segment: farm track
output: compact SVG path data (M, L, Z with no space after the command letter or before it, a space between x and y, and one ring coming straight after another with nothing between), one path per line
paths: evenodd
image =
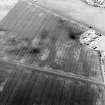
M80 75L81 76L68 72L67 72L60 70L55 70L50 68L46 68L34 66L26 65L19 63L10 62L6 61L0 61L0 67L1 65L5 65L6 66L2 66L2 69L7 71L10 70L18 69L19 70L23 69L24 70L28 70L30 72L44 73L44 74L56 76L66 79L70 79L77 80L89 83L103 86L105 87L105 84L100 82L95 81L87 78Z

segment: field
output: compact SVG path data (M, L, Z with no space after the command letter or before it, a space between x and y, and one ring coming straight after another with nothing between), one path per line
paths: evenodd
M100 104L105 105L105 100L104 87L100 64L100 57L98 52L92 50L81 45L79 41L79 38L81 34L89 28L70 19L70 21L63 19L56 15L51 12L47 11L39 6L33 6L25 2L20 2L4 19L0 24L0 30L4 29L4 33L0 37L3 41L0 40L0 47L1 45L0 52L0 83L0 105L93 105ZM2 54L1 52L4 50L2 48L7 48ZM45 49L47 49L47 55Z
M10 9L14 6L17 1L18 0L0 0L0 22L2 20L4 16L6 16Z

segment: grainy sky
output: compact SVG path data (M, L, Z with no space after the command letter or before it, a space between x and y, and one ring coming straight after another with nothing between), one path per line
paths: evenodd
M0 22L3 18L14 5L18 0L0 0Z

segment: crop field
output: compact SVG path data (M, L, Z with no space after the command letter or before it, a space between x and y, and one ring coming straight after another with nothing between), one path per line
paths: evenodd
M105 86L103 82L103 79L100 62L100 57L99 53L88 48L82 45L79 41L80 35L85 31L90 28L71 19L69 20L62 18L58 15L39 6L30 4L24 1L21 1L6 15L0 23L0 105L105 105Z

